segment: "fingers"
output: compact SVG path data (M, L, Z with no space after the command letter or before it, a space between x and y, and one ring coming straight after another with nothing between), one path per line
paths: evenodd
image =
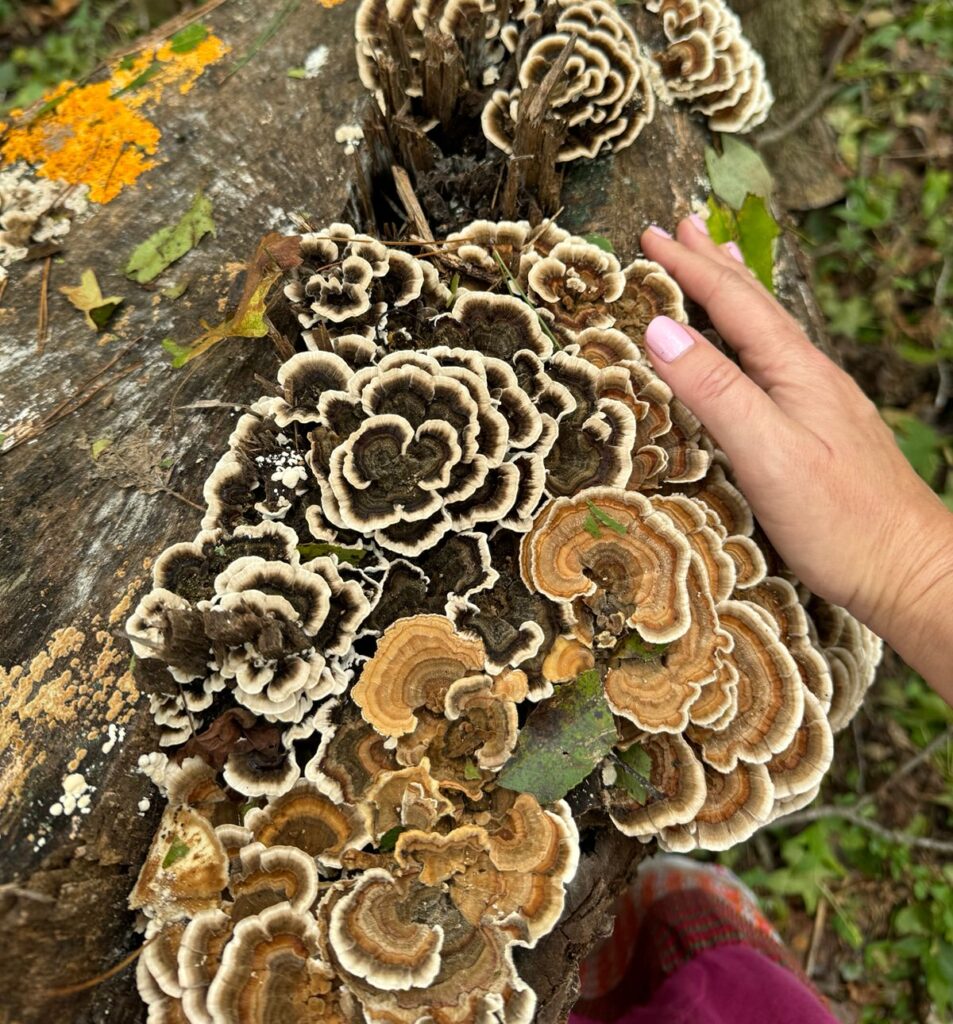
M698 332L666 317L656 317L646 331L646 344L656 371L672 390L701 420L727 454L738 472L743 475L746 467L753 472L762 456L765 437L778 438L791 432L793 425L786 415L760 387Z
M789 384L806 362L811 366L818 353L797 325L782 308L732 257L692 224L683 222L679 229L679 241L648 231L642 237L643 249L649 257L664 266L676 279L688 297L704 306L718 332L739 354L746 370L767 390L779 385Z

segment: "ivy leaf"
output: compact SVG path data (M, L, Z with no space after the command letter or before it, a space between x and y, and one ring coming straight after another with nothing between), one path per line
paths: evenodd
M719 245L732 240L738 244L747 265L766 288L773 293L774 244L780 233L780 229L767 207L764 198L749 194L737 212L717 201L714 196L709 197L708 205L709 213L707 224L712 239Z
M589 775L612 748L618 737L612 714L605 699L601 677L597 671L591 670L581 674L575 681L558 686L553 697L539 705L529 716L520 733L515 751L497 778L499 785L515 791L531 793L543 804L558 800Z
M197 245L206 234L215 233L211 201L200 191L195 196L189 209L175 225L164 227L149 237L134 250L125 269L126 275L140 284L148 283Z
M638 633L632 632L620 640L612 653L614 657L622 659L636 659L642 661L653 661L659 659L667 650L670 644L664 643L652 643L643 639Z
M481 778L481 773L479 767L474 762L467 760L464 764L463 774L465 779L473 781Z
M589 243L607 252L614 254L615 251L611 241L603 235L596 233L584 235L585 240Z
M209 36L209 30L205 25L195 22L185 27L171 37L170 42L170 50L176 54L185 54L193 51Z
M380 841L378 848L379 852L386 853L392 853L395 849L397 840L401 834L407 830L406 826L398 825L385 832Z
M176 835L174 835L161 865L162 869L167 869L182 859L189 853L190 847Z
M770 197L773 187L772 176L758 153L749 146L730 135L724 135L722 145L722 152L720 156L712 147L706 147L705 154L706 165L713 190L716 196L735 210L741 210L748 195L760 196L765 199Z
M103 329L124 299L120 296L103 297L95 272L91 269L85 269L81 275L80 284L76 286L64 286L59 289L74 307L84 313L84 319L89 327L98 331Z
M648 798L647 785L652 767L651 758L639 744L634 744L624 751L617 751L618 764L617 784L627 792L637 801L644 804Z
M916 472L929 484L934 484L941 462L941 454L943 446L943 437L930 425L925 423L916 415L902 411L884 409L881 414L894 431L899 447Z
M234 315L224 323L211 327L203 323L204 333L190 345L184 346L171 339L165 339L162 343L163 348L172 355L172 366L177 368L181 367L222 340L232 337L257 338L264 337L270 332L266 314L268 297L272 288L285 271L301 263L299 236L284 236L272 231L261 240L254 258L247 271L244 290Z
M355 548L349 548L322 542L298 544L297 549L303 560L309 561L315 558L334 554L340 561L353 565L358 566L367 553L365 549Z

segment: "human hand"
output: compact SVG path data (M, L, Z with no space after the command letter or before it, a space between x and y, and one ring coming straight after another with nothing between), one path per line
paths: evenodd
M739 354L743 371L698 332L661 316L653 320L645 338L655 370L702 421L731 460L737 481L765 532L786 563L813 592L844 607L894 645L917 668L917 656L907 645L935 643L930 627L936 623L938 591L953 588L953 516L908 464L876 409L850 377L814 347L798 324L744 266L739 250L715 245L698 216L680 222L676 239L653 227L641 236L644 252L674 275L687 296L703 306L724 341ZM935 660L945 679L953 682L953 627L944 661ZM938 614L952 620L948 607Z

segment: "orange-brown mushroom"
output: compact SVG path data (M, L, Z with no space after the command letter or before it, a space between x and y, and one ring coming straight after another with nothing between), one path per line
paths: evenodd
M447 691L456 680L482 670L486 654L481 641L461 637L454 632L453 624L445 617L433 615L417 615L399 620L387 629L379 641L374 656L368 661L351 693L367 721L383 736L396 737L412 732L417 721L414 711L422 706L442 714Z

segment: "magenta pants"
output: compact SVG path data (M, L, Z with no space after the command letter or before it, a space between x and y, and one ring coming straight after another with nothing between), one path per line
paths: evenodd
M665 979L645 1005L630 1007L615 1019L615 1024L838 1024L837 1020L823 1005L815 993L789 971L747 944L735 943L704 950ZM569 1018L570 1024L605 1024L606 1017L594 1018L575 1012Z

